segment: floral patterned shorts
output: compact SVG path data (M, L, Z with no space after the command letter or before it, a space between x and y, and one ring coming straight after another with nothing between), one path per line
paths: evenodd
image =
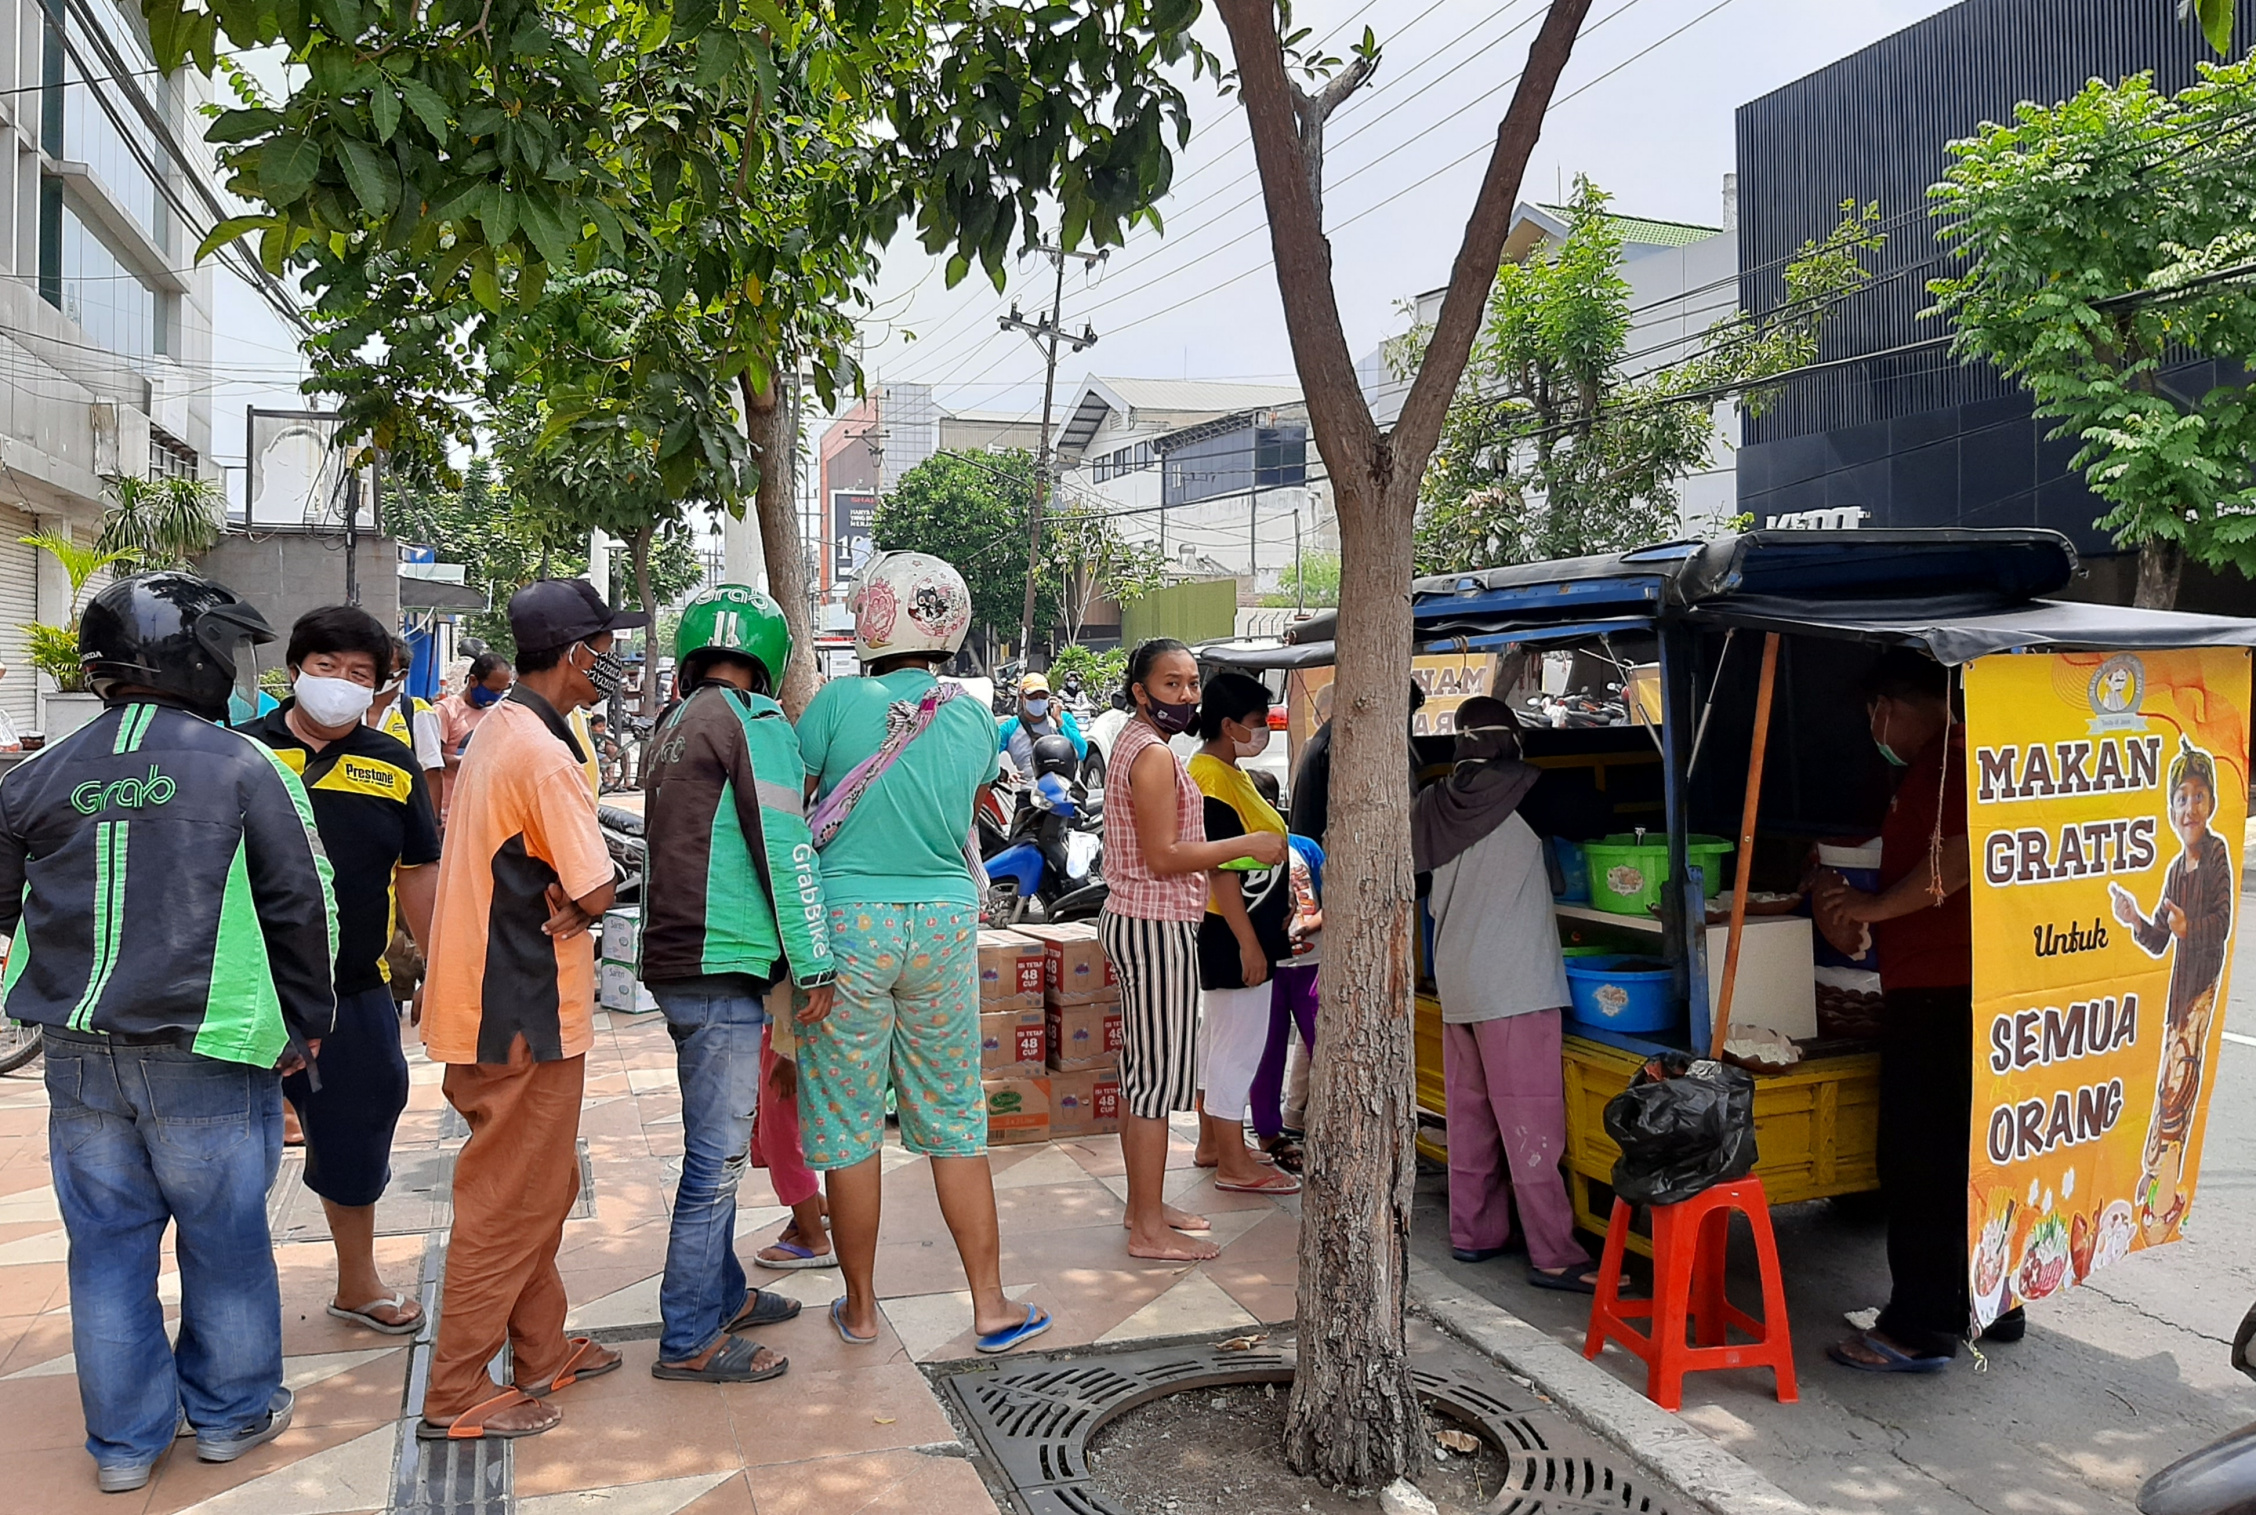
M820 1024L799 1028L798 1091L802 1149L808 1166L822 1171L854 1166L878 1152L884 1137L886 1088L893 1088L904 1146L940 1158L978 1156L986 1150L986 1113L981 1079L976 912L969 907L877 904L833 906L829 919L836 983L834 1009Z

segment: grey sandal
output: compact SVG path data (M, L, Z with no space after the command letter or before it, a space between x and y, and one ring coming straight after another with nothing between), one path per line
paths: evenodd
M780 1357L768 1368L756 1369L752 1366L761 1348L758 1344L742 1337L729 1336L701 1367L691 1368L683 1365L654 1362L651 1371L653 1377L660 1380L718 1383L755 1383L781 1376L788 1368L788 1358Z

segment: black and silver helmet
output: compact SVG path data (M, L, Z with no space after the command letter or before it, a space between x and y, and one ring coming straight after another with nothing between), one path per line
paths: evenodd
M117 685L132 685L175 696L197 713L216 721L228 719L231 693L253 708L258 694L254 647L273 640L276 634L259 611L220 584L185 571L165 570L130 575L103 588L86 607L80 619L79 650L90 688L107 699Z

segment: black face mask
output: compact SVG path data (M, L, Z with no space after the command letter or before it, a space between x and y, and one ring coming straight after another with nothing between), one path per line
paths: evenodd
M589 647L593 660L587 668L581 670L595 690L599 700L609 701L623 685L626 669L623 658L611 651L598 652Z
M1199 710L1198 702L1168 703L1150 699L1147 709L1153 724L1170 735L1180 734L1190 730L1197 722Z

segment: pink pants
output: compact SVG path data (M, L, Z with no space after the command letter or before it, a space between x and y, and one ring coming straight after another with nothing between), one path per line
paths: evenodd
M1548 1270L1587 1267L1591 1259L1573 1237L1573 1215L1559 1167L1565 1148L1565 1108L1561 1068L1561 1014L1556 1009L1465 1024L1444 1024L1443 1035L1447 1119L1451 1243L1458 1249L1486 1250L1505 1246L1512 1233L1512 1209L1516 1203L1532 1264Z
M761 1093L755 1116L750 1156L754 1166L767 1169L779 1203L790 1208L814 1197L820 1190L820 1181L807 1165L801 1151L797 1100L778 1095L774 1076L782 1060L772 1050L772 1027L763 1030L761 1058Z

